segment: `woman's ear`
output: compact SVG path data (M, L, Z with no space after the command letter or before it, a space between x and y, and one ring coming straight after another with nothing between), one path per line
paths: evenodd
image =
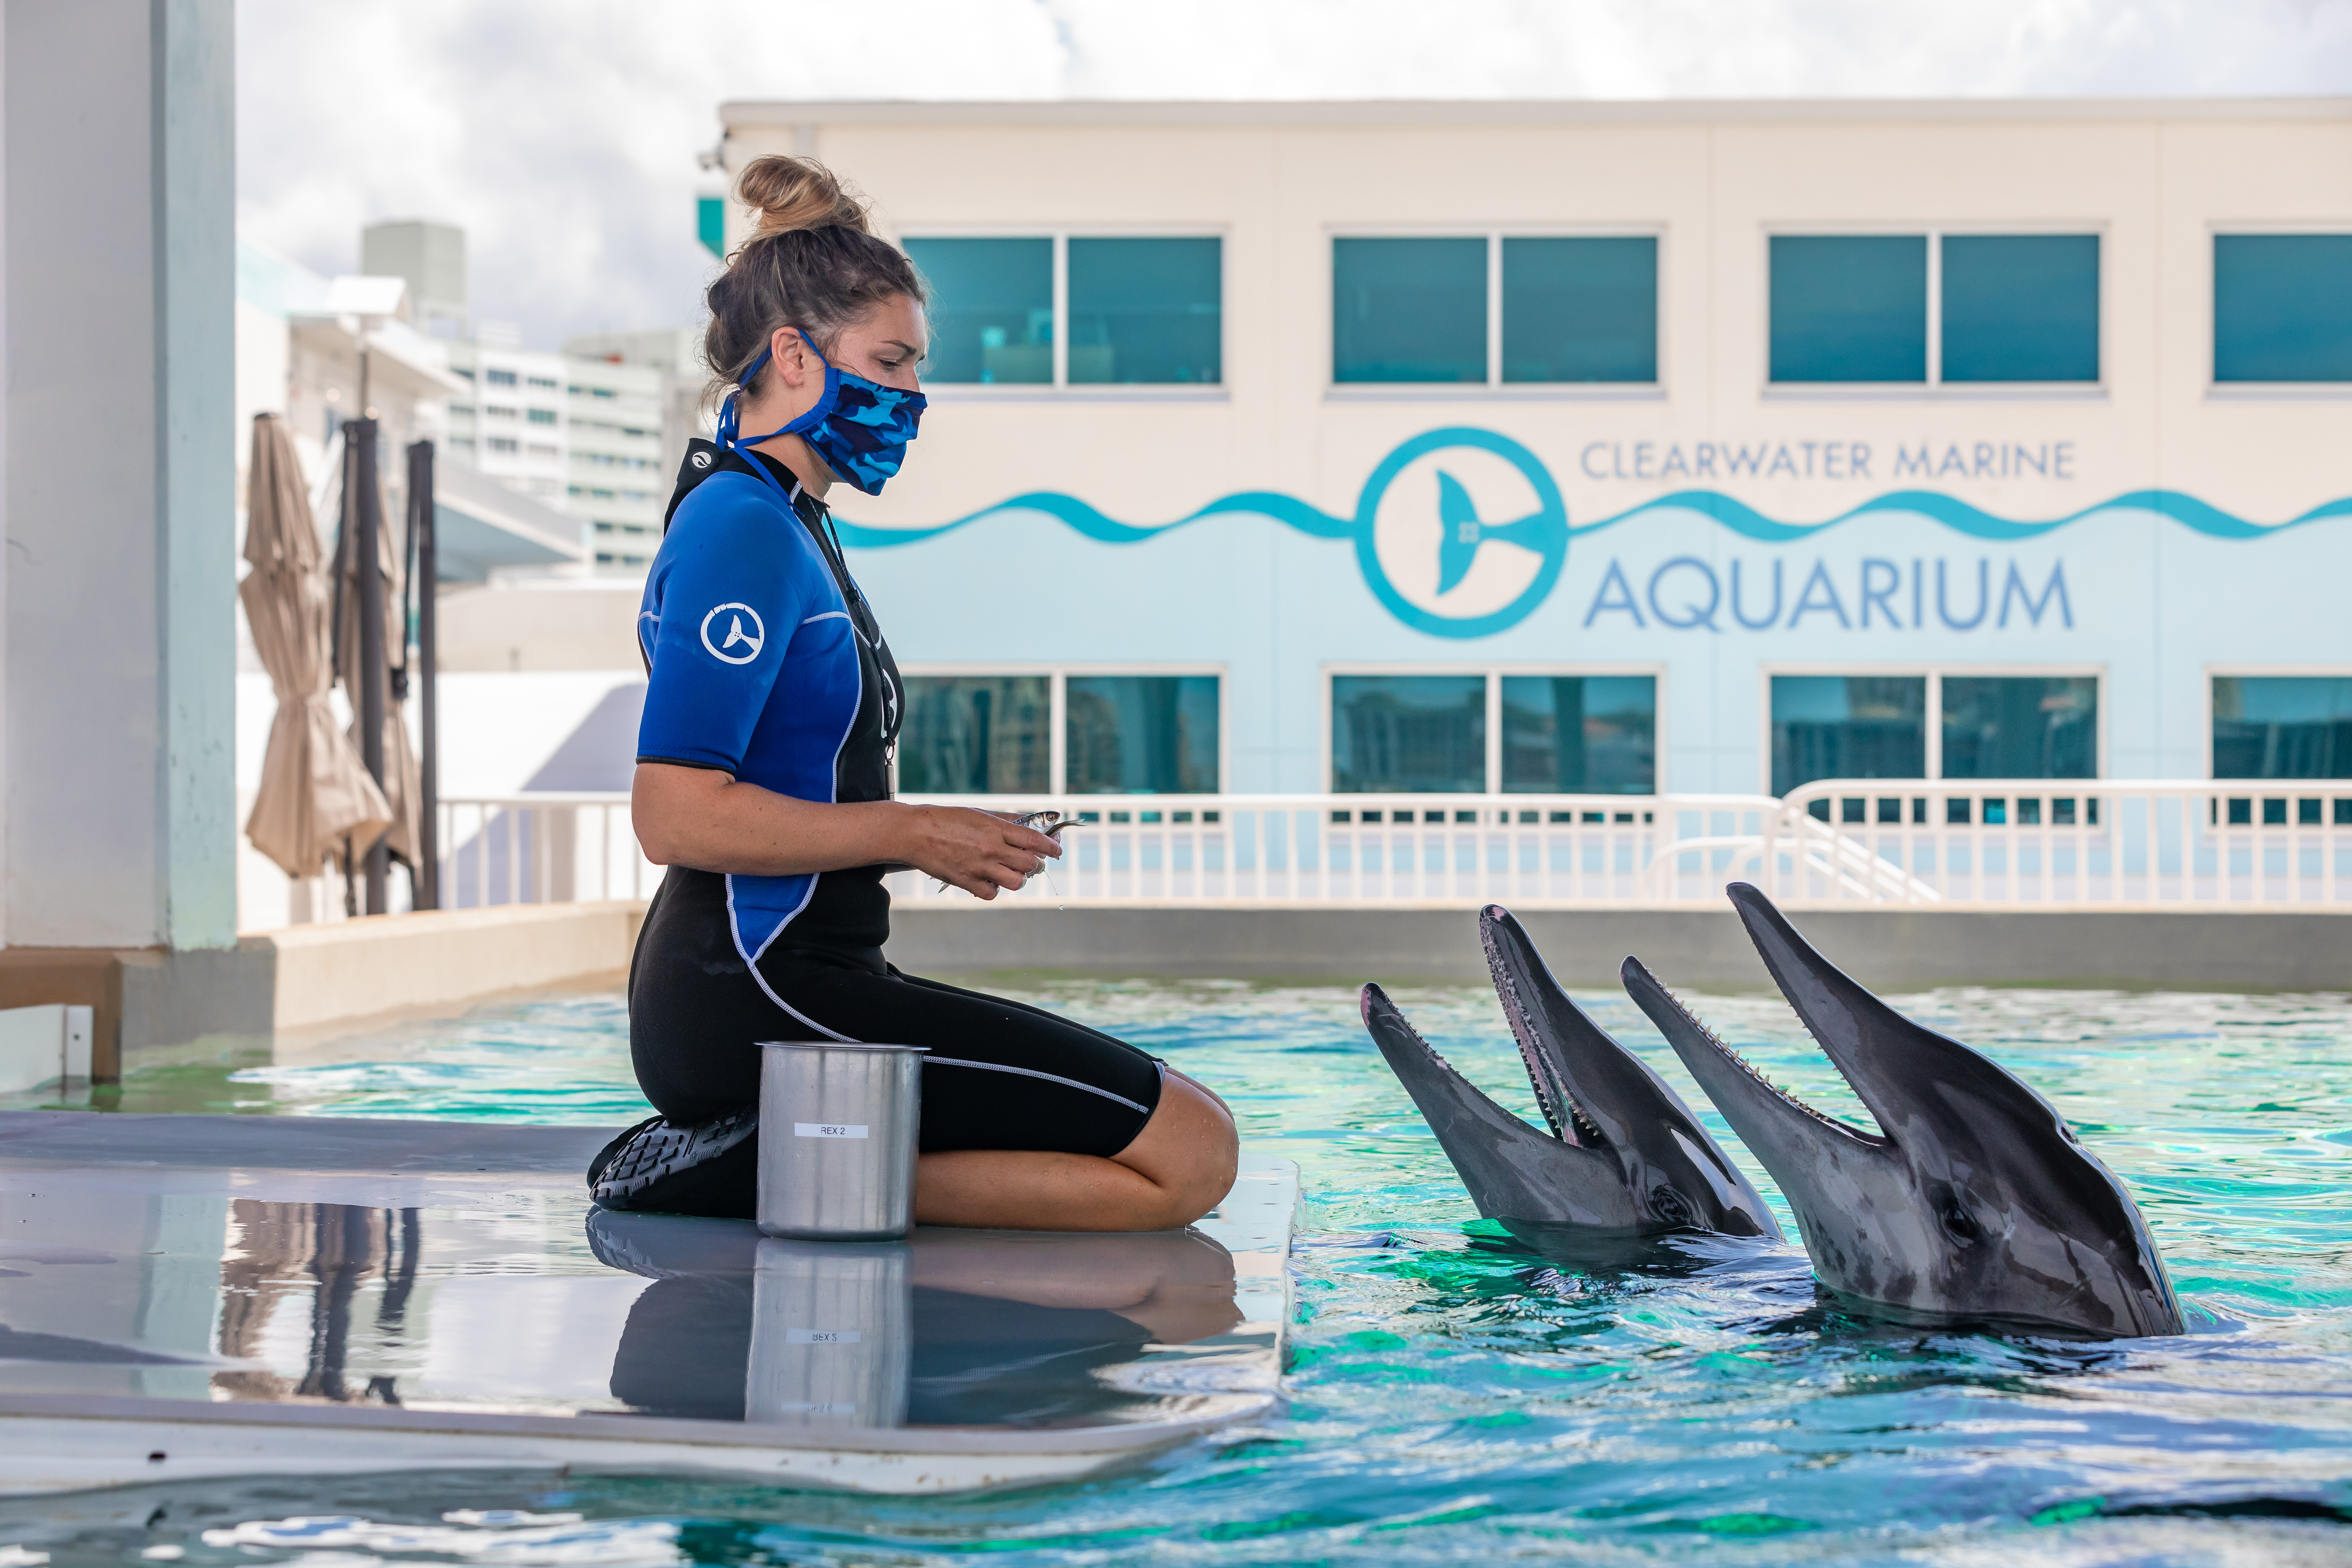
M806 383L814 369L813 358L801 333L793 326L778 327L772 335L771 345L772 361L783 386L797 390Z

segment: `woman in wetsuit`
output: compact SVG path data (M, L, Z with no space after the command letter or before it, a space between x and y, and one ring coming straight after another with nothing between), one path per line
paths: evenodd
M760 225L709 289L706 357L726 395L715 442L692 442L646 588L637 628L649 675L632 799L635 830L647 857L668 868L646 916L629 976L630 1043L638 1083L660 1116L614 1141L589 1173L597 1199L609 1206L747 1216L754 1210L760 1041L830 1039L926 1046L915 1215L923 1225L1135 1231L1188 1225L1223 1197L1235 1172L1236 1133L1220 1100L1138 1048L1037 1008L902 974L887 962L888 866L908 865L984 899L1020 886L1058 846L996 814L890 800L890 759L904 705L889 648L832 534L824 496L836 482L872 495L898 470L923 405L917 373L926 349L925 288L904 254L869 231L864 205L814 162L772 155L752 162L737 186Z

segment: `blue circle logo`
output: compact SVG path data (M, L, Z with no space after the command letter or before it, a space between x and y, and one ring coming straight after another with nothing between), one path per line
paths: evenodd
M1461 639L1488 636L1518 624L1548 596L1564 566L1570 537L1565 503L1550 473L1528 447L1495 432L1468 426L1429 431L1400 445L1371 472L1360 497L1353 529L1358 563L1367 584L1383 605L1407 626L1432 635Z

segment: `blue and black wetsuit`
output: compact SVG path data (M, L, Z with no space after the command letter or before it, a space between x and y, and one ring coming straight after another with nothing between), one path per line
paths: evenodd
M1000 1149L1116 1154L1135 1138L1159 1101L1160 1065L1142 1050L1027 1005L901 974L885 960L889 901L880 866L789 876L724 875L671 866L651 903L631 967L629 999L633 1062L643 1092L671 1124L694 1125L741 1111L757 1100L762 1040L825 1038L925 1046L922 1150ZM801 800L848 803L887 799L903 698L892 654L828 531L826 509L781 463L691 444L663 542L649 573L637 628L649 675L637 761L711 769ZM734 1155L673 1179L695 1190L647 1194L635 1206L750 1215L753 1193L750 1143Z

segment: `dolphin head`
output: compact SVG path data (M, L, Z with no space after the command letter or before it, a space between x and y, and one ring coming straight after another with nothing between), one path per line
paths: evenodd
M1756 888L1734 883L1729 895L1777 985L1876 1121L1876 1132L1857 1131L1781 1091L1722 1042L1632 958L1623 965L1624 984L1783 1192L1796 1215L1818 1278L1843 1296L1930 1319L1989 1320L2105 1338L2180 1333L2179 1302L2138 1209L2118 1179L2084 1148L2053 1108L2024 1083L1975 1050L1906 1019L1819 955Z
M1779 1239L1780 1234L1767 1207L1669 1087L1569 1000L1515 917L1492 905L1481 914L1481 936L1497 993L1550 1131L1535 1130L1478 1091L1428 1046L1377 985L1366 985L1360 998L1367 1028L1423 1111L1484 1216L1527 1225L1620 1235L1692 1230Z

